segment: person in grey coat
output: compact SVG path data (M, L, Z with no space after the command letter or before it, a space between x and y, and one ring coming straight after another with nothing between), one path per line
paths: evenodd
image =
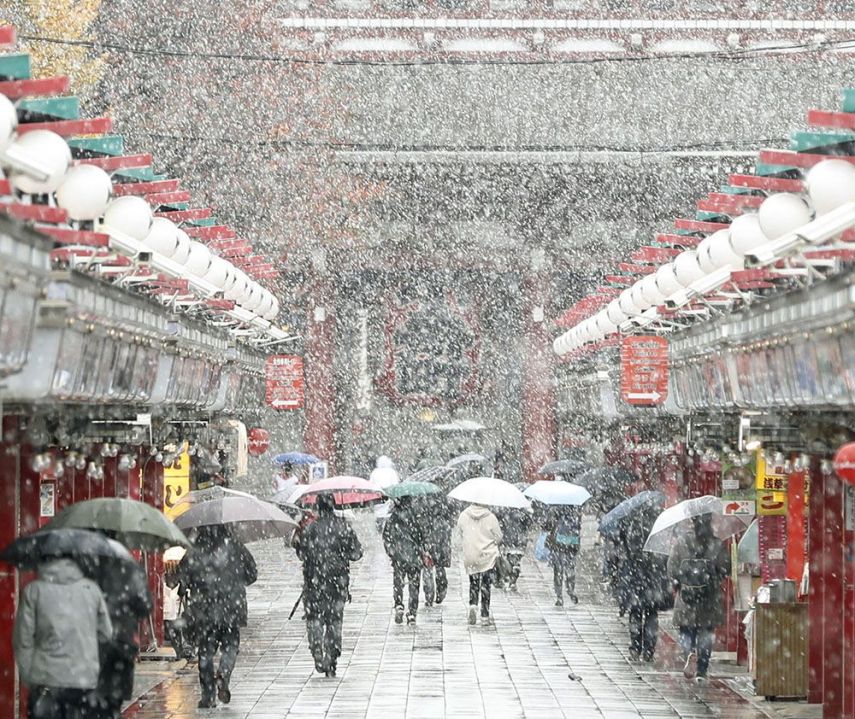
M21 594L13 632L13 642L20 679L29 688L28 713L29 717L49 717L59 719L74 719L82 713L87 703L87 694L97 686L99 674L99 641L106 641L112 637L113 629L102 593L95 582L86 578L76 562L66 556L45 561L39 566L37 579L26 586Z
M724 542L713 535L710 513L692 518L692 529L677 540L668 559L668 574L676 584L678 591L674 609L673 621L680 633L680 644L686 661L684 671L685 678L706 678L714 640L715 628L724 622L724 610L721 583L730 572L731 564L729 551Z

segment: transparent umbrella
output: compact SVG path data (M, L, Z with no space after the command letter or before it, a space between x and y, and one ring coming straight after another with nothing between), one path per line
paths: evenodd
M729 538L745 530L753 518L745 515L724 515L722 511L723 503L718 497L709 495L686 500L664 510L655 521L644 547L644 551L669 555L673 543L679 531L685 527L685 523L694 517L706 514L712 515L712 529L715 536L721 539Z
M588 490L575 484L559 480L539 480L525 490L524 494L527 498L539 501L545 504L551 505L580 506L589 500L592 496Z

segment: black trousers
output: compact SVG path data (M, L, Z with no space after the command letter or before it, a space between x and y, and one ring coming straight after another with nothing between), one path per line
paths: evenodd
M202 698L209 700L214 698L216 694L216 679L217 675L221 676L227 687L236 662L240 644L240 627L236 625L212 625L199 627L198 668ZM219 666L215 671L215 658L218 651L221 653Z
M469 602L470 606L478 606L480 596L480 612L482 617L489 617L491 594L491 584L493 571L492 569L485 572L469 575Z
M446 567L438 564L435 567L436 601L442 601L447 594L448 585L448 581Z
M629 621L630 649L633 653L643 656L648 659L653 657L657 644L659 627L657 610L645 607L630 607L628 617Z
M563 588L566 588L569 595L575 596L576 568L576 563L577 551L575 547L571 549L563 549L552 553L553 579L554 577L554 590L558 598L563 598Z
M326 601L310 601L307 607L307 632L310 649L317 670L323 672L336 669L337 660L341 653L343 633L343 617L345 597L340 596L326 598Z
M395 607L400 607L404 606L403 599L403 592L405 580L408 585L408 614L415 615L418 609L421 574L421 568L414 570L407 569L402 565L393 563L393 602Z
M29 719L89 719L95 716L95 712L89 706L87 700L88 690L69 688L43 687L35 686L30 688L27 706L27 715Z

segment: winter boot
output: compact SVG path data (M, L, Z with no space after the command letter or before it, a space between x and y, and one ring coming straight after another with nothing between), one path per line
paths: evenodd
M395 606L395 623L400 625L403 621L404 613L404 606Z
M230 703L231 695L229 687L227 683L224 679L221 674L217 674L216 678L217 696L220 702L226 704Z
M416 623L416 615L414 614L407 614L406 620L408 625L412 625Z
M472 604L469 608L468 619L468 623L471 625L475 625L477 621L477 606Z
M697 653L691 652L688 656L683 671L684 677L687 679L694 679L697 674L697 668L698 658Z

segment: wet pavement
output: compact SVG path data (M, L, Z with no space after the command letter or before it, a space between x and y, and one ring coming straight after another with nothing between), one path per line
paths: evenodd
M275 542L250 545L259 565L259 582L249 589L250 624L243 632L243 641L232 683L232 703L213 710L197 710L198 682L194 664L179 668L130 707L124 716L136 719L185 719L208 716L249 719L376 717L380 719L505 717L595 719L719 717L726 719L757 719L771 715L732 691L712 666L713 678L705 684L684 680L672 640L664 636L654 664L634 663L628 658L626 625L601 597L592 546L587 548L591 570L579 578L580 605L555 608L550 567L527 559L517 593L494 589L492 608L496 626L467 625L468 581L457 562L449 572L449 596L441 607L421 608L416 626L394 624L391 602L391 571L370 516L359 516L354 523L365 547L365 557L352 568L352 603L346 607L343 650L337 677L331 680L314 673L299 610L292 621L287 618L302 589L299 565L292 551Z

